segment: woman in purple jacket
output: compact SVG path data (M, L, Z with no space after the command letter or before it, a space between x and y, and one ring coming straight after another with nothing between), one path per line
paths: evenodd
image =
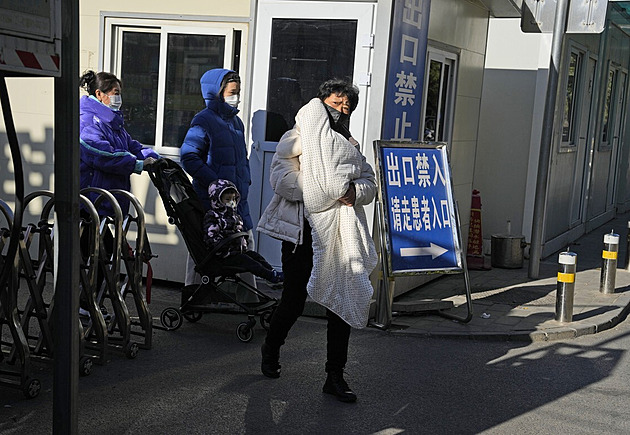
M80 189L90 187L101 188L106 190L119 189L130 191L131 184L130 179L132 173L141 173L146 166L152 163L160 156L151 149L145 147L130 136L124 127L123 115L120 109L122 102L120 81L115 75L105 72L96 73L90 70L84 73L80 79L80 85L88 94L80 99ZM97 210L100 217L114 215L113 208L109 201L101 201ZM105 248L110 256L113 250L114 240L108 228L104 235ZM117 200L125 217L129 210L129 199L118 195ZM81 241L81 252L85 258L88 251L88 233L84 232ZM103 280L103 273L99 270L97 281L99 289ZM93 203L100 194L90 192L88 197ZM80 216L89 221L89 215L82 208ZM81 307L86 308L85 301L81 299ZM101 306L104 316L106 311ZM80 311L83 315L88 313Z
M123 114L120 110L122 103L120 80L112 73L88 71L80 78L80 86L89 94L80 99L80 188L95 187L108 190L121 189L129 191L131 186L130 179L132 173L141 173L145 165L151 164L159 155L132 138L124 128ZM107 201L102 201L98 211L101 216L113 216L113 209ZM128 211L130 202L121 196L118 200L124 216ZM94 201L99 194L92 193L88 197Z

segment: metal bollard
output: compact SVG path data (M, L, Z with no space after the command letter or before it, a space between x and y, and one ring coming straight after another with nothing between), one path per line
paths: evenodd
M574 293L576 265L577 261L577 254L573 252L563 252L559 254L559 266L557 278L557 294L556 301L555 320L561 322L571 322L573 314Z
M609 234L604 234L604 249L602 253L602 266L600 278L600 292L606 294L613 294L615 291L615 284L617 264L618 254L619 236L613 232Z
M628 230L626 244L626 257L625 261L624 268L626 271L630 272L630 222L629 220L627 224Z

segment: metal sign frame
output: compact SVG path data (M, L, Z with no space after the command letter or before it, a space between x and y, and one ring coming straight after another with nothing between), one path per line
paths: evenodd
M440 315L467 323L472 317L472 301L467 267L463 252L459 216L454 197L446 142L377 141L374 145L377 175L379 181L376 228L378 233L383 272L379 285L379 304L377 326L388 327L391 322L391 307L395 277L441 273L464 273L468 316L460 317L438 310Z
M377 141L375 152L380 183L379 200L383 206L384 220L384 232L390 272L394 276L400 276L439 272L462 272L464 260L455 220L455 209L450 170L448 163L446 143ZM436 230L441 230L439 235L434 236ZM395 156L393 150L399 150Z

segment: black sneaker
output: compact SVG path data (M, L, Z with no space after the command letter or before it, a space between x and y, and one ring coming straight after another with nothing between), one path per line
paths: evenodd
M343 377L343 372L334 371L328 373L326 381L323 387L323 392L325 393L334 395L340 401L348 403L356 402L357 398L356 394L352 391L346 382Z
M270 378L280 378L281 366L279 363L279 351L273 352L267 344L263 343L261 347L262 360L261 365L261 370L264 375Z

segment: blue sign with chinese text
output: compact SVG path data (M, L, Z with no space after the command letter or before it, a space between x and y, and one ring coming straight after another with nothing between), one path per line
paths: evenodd
M409 143L378 142L379 171L381 186L381 196L391 273L409 274L445 270L461 270L463 266L458 224L453 198L451 180L446 148L445 144Z
M420 135L422 102L426 57L430 4L430 0L395 0L394 3L388 67L382 137L387 140L418 140Z

